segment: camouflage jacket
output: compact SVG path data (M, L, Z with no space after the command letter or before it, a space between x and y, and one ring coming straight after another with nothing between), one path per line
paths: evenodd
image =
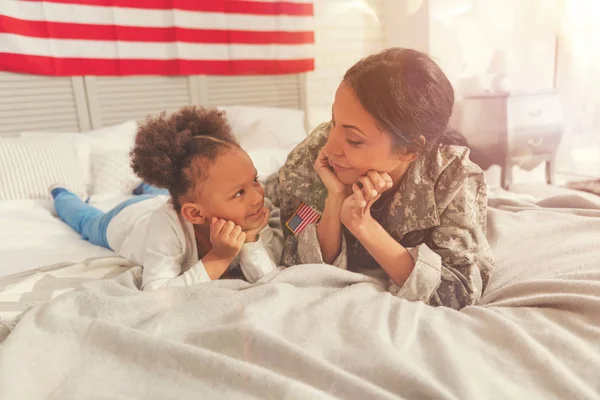
M457 146L441 146L436 149L425 152L410 166L397 192L383 204L374 204L370 212L390 235L408 250L415 260L415 266L407 281L400 287L388 279L388 290L393 294L411 301L423 301L431 305L451 307L457 309L474 304L479 300L488 282L492 269L491 250L486 238L487 188L482 170L469 160L469 149ZM311 263L323 263L315 225L309 225L296 236L284 225L303 202L322 213L328 192L314 170L314 163L320 149L326 142L330 127L328 122L316 128L314 132L293 150L280 172L280 203L285 242L282 263L287 266ZM364 248L347 230L343 229L341 252L333 264L344 269L386 277L382 269Z

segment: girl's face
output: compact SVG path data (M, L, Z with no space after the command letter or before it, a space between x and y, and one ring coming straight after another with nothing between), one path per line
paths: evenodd
M213 217L231 221L238 225L245 231L258 228L263 220L264 189L258 180L257 172L248 154L240 148L236 147L224 151L210 168L207 178L200 184L194 205L203 219L209 223ZM198 220L190 222L198 224Z
M391 135L387 132L382 131L375 120L361 105L353 90L342 82L337 91L332 109L332 127L326 144L323 149L336 176L346 185L350 185L371 170L388 173L394 178L401 170L400 177L414 158L404 153L394 150Z

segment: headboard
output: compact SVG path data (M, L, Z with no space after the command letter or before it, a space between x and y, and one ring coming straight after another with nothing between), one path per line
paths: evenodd
M158 76L104 77L87 76L83 77L51 77L0 72L0 135L14 135L24 131L43 131L82 132L132 119L143 120L147 115L165 111L172 111L188 104L212 106L229 105L248 105L292 108L306 110L305 79L304 74L282 75L214 76L178 76L174 77Z

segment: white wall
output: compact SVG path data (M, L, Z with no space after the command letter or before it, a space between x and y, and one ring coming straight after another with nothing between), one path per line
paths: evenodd
M353 64L361 58L384 48L385 40L382 20L384 0L315 0L314 4L315 24L315 71L307 73L307 87L308 121L311 129L320 123L331 118L331 107L335 92L346 70Z
M430 54L441 67L454 85L457 96L457 108L460 107L460 97L469 93L495 89L495 83L500 82L499 75L505 75L504 83L509 91L522 92L552 89L554 82L555 52L556 38L560 31L565 0L385 0L386 15L387 44L415 48ZM544 171L542 166L531 172L526 172L516 168L514 172L516 181L544 182ZM559 153L559 171L564 166L571 150L567 137ZM499 171L494 167L487 172L493 183L499 182ZM455 126L458 121L451 121ZM582 0L571 0L576 3Z

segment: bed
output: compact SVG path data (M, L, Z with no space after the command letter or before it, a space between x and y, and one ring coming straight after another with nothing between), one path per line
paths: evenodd
M528 185L509 192L490 187L488 233L497 266L481 304L458 311L406 302L388 294L382 281L323 265L301 265L275 271L253 285L237 280L221 280L186 288L148 293L139 291L140 268L82 240L54 217L48 199L0 200L0 398L119 398L336 399L387 399L412 398L469 399L492 398L591 399L600 397L600 197L555 187ZM302 110L272 101L269 108L243 102L244 96L254 98L243 87L218 101L236 118L242 142L255 146L250 152L264 178L274 171L285 157L285 147L300 139L304 128L278 129L285 123L302 126ZM127 196L126 189L133 184L124 170L106 172L106 163L113 165L116 151L128 142L134 122L116 116L105 110L102 125L87 133L68 134L58 141L71 143L76 154L84 153L104 166L90 169L90 176L70 177L98 208L108 208ZM63 128L51 132L30 132L22 137L32 148L70 130ZM93 180L104 173L114 177L101 184ZM251 136L258 127L274 136ZM72 170L86 157L73 156ZM93 189L99 185L120 190ZM31 124L27 131L40 130Z

